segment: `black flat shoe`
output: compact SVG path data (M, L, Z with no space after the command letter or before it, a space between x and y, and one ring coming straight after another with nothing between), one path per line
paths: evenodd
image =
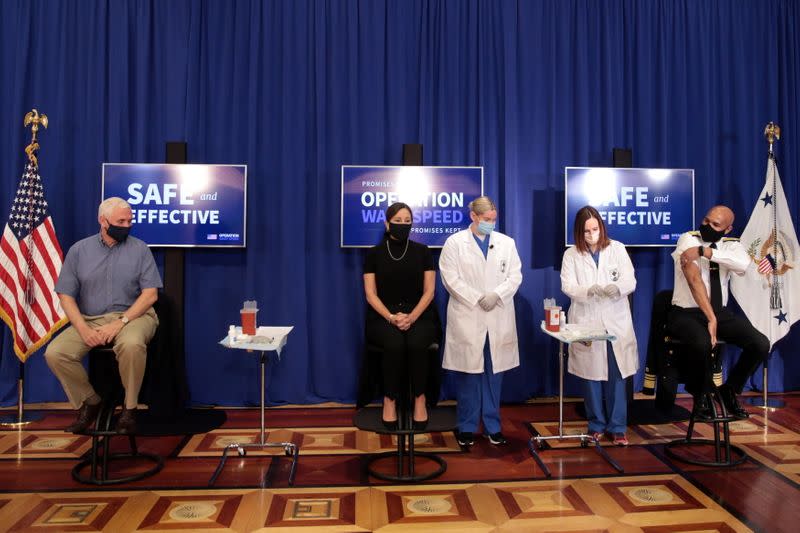
M474 445L474 434L471 432L464 432L456 431L455 434L458 444L463 447L469 447Z
M390 431L396 431L398 427L398 420L388 421L384 419L381 419L382 425L383 424L384 428Z
M729 385L725 384L717 388L725 405L727 412L735 418L741 420L748 418L749 414L741 405L738 401L736 393Z
M700 395L694 399L695 403L693 410L696 421L706 421L713 420L715 417L711 406L708 402L706 395Z
M413 419L412 424L413 430L418 431L420 431L425 430L428 424L428 419L420 421L414 420Z

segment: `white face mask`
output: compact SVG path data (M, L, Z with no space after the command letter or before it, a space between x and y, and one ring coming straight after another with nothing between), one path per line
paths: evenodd
M587 244L594 245L598 243L600 234L599 230L595 231L591 231L587 236L585 233L585 240Z

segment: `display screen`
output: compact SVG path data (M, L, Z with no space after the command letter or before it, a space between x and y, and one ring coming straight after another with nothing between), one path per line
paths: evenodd
M103 167L102 186L102 198L121 197L130 204L133 212L133 235L152 246L175 247L244 247L246 243L246 193L247 165L153 164L104 163Z
M342 166L341 247L370 247L379 243L385 231L385 211L392 203L401 202L408 204L413 214L413 223L409 239L434 247L441 247L450 235L466 228L470 223L468 204L483 193L483 167L389 166Z
M609 237L629 246L674 246L681 234L695 227L697 222L694 215L694 169L660 169L581 167L565 167L565 242L567 246L574 244L573 227L576 213L586 204L596 208L605 222Z

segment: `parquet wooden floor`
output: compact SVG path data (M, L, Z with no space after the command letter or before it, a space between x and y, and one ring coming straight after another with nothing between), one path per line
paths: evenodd
M82 485L71 479L71 469L90 446L89 438L60 431L73 417L70 411L50 410L42 420L22 430L0 430L0 531L314 531L495 531L796 531L800 509L800 394L785 394L788 407L769 414L753 408L749 419L732 425L732 440L751 456L744 464L731 468L696 467L665 457L663 443L685 435L686 423L634 426L629 429L630 447L605 449L626 471L620 475L594 451L569 441L555 444L541 455L555 477L546 479L526 448L532 434L552 434L557 431L555 402L503 406L503 431L510 440L507 446L495 447L482 437L471 450L461 449L450 432L417 435L416 449L435 452L447 461L447 470L440 478L418 485L389 484L367 476L365 468L369 455L394 449L392 437L363 432L353 427L351 407L306 407L271 409L267 413L268 440L292 441L301 447L295 487L288 487L289 460L281 449L248 453L247 457L232 456L213 489L206 485L226 444L257 440L258 409L232 409L224 426L203 435L137 438L140 449L165 456L165 469L148 479L112 488ZM581 431L584 425L575 412L575 403L566 403L566 432ZM423 472L435 466L421 457L416 470ZM391 471L392 459L379 461L376 468ZM708 433L708 426L698 425L698 433Z

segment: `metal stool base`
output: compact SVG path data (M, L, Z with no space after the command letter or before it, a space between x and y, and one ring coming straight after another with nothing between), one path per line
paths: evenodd
M82 433L91 437L92 445L91 449L84 454L81 461L72 468L72 479L81 483L103 486L127 483L143 479L159 472L164 467L164 459L159 455L138 451L134 434L122 434L113 429L114 413L119 402L117 398L103 400L93 429ZM121 459L140 459L154 464L151 468L122 477L110 477L109 472L109 465ZM130 452L110 452L110 446L112 437L128 437ZM87 476L80 472L89 465L91 473Z
M407 483L412 482L419 482L435 478L441 475L445 472L447 467L446 463L442 458L435 454L427 452L415 452L414 455L408 458L408 474L403 473L403 464L402 459L398 458L398 452L391 451L372 455L368 460L367 465L367 470L370 475L378 479L386 481ZM398 471L398 475L388 474L376 471L373 467L374 462L388 457L394 458L398 460ZM414 474L415 462L416 457L424 457L433 461L439 465L437 469L432 472L424 474Z
M83 483L101 486L127 483L140 480L158 473L164 466L163 458L154 454L138 452L126 452L124 453L113 453L106 457L101 457L103 466L97 465L96 458L87 458L78 463L72 470L72 476L74 480ZM109 477L108 465L119 459L141 459L155 463L152 467L144 471L133 474L123 477ZM88 476L82 475L81 471L88 466L92 466L93 470L92 475ZM98 469L101 475L98 477Z
M713 413L713 418L697 420L698 401L693 406L686 437L665 444L665 454L674 459L693 465L716 467L730 467L743 463L749 456L740 448L730 443L730 436L729 423L737 420L729 415L716 386L713 391L702 393ZM678 452L679 448L700 447L708 447L713 446L714 452L714 460L706 460L690 458ZM708 423L712 426L714 439L693 438L694 426L697 422ZM718 413L716 404L719 405L720 410Z
M446 471L446 461L432 452L415 452L415 435L429 433L448 432L453 431L456 425L456 418L455 409L451 407L428 407L428 424L422 429L413 429L412 411L403 404L398 403L398 418L401 428L393 430L389 430L383 426L381 419L383 409L375 407L366 407L361 409L354 415L353 422L354 426L362 430L380 434L393 435L397 440L396 451L378 453L371 456L365 465L367 474L386 481L401 482L416 482L434 478L440 475ZM417 475L415 471L415 460L417 456L425 457L439 464L439 468L432 473ZM396 474L388 474L379 472L371 467L373 462L386 457L396 457Z
M705 461L697 459L691 459L677 452L674 448L689 447L703 447L712 446L719 447L720 443L710 439L679 439L665 444L665 454L672 458L690 464L702 466L719 467L726 467L735 466L742 463L747 460L748 456L742 449L737 446L728 444L723 448L730 451L723 454L719 451L715 449L715 453L721 453L721 458L719 461ZM722 456L727 456L724 460Z

